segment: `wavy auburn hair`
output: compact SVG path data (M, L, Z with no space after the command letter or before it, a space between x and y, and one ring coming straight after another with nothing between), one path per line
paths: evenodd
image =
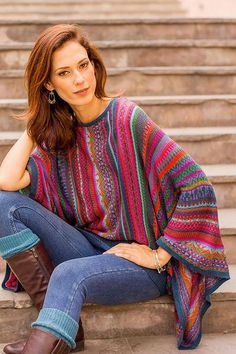
M15 117L27 121L27 131L38 147L53 155L59 152L67 152L75 145L76 137L75 127L77 120L73 115L70 105L55 93L56 99L56 103L52 105L48 103L48 96L49 92L44 85L49 81L50 77L52 62L52 56L55 51L68 41L75 40L86 49L89 60L94 63L96 82L95 96L98 98L110 98L120 96L120 93L115 95L108 96L105 92L105 86L107 78L107 73L102 59L96 47L89 41L87 36L77 24L60 24L51 26L42 32L38 38L30 54L25 73L25 83L27 88L28 100L28 107L26 111Z

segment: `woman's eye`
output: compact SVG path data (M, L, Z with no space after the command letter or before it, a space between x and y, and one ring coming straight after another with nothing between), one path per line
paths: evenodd
M57 75L61 76L65 76L66 74L67 72L68 74L68 71L64 71L62 72L61 72Z
M86 63L81 64L82 69L83 68L88 66L88 62L84 62Z

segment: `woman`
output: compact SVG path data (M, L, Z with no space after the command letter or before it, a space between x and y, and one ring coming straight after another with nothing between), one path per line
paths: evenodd
M150 300L167 293L173 296L176 316L177 348L182 349L193 349L199 344L201 337L201 319L210 304L210 294L230 277L219 230L216 202L213 187L200 167L184 150L165 134L137 104L122 96L109 96L105 94L106 71L102 60L97 50L76 25L57 25L48 28L39 37L31 53L26 70L29 106L23 117L27 122L27 129L5 157L0 169L0 197L1 209L0 254L7 262L40 312L36 321L32 323L31 333L26 342L22 341L8 345L4 349L5 353L68 353L75 348L83 350L83 329L80 317L81 308L84 303L109 304L119 304Z

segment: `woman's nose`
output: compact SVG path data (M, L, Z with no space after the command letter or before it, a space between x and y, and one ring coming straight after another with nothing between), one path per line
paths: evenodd
M75 85L78 84L82 83L84 81L84 77L83 76L79 71L75 71L74 75L74 79L73 81Z

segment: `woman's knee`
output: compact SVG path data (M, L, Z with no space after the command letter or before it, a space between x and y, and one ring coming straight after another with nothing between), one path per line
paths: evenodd
M27 202L26 203L26 199L30 199L22 195L18 192L4 191L0 191L0 224L2 229L3 235L4 233L4 227L6 230L7 234L9 234L11 230L12 219L12 215L16 212L14 211L21 206L25 206Z
M70 260L63 262L56 266L53 271L50 278L49 285L49 294L55 294L55 296L64 297L64 296L69 297L71 301L76 297L78 301L84 302L86 298L87 289L84 285L84 281L86 280L87 275L81 270L83 269L78 268L75 275L73 260ZM66 294L61 294L66 290Z
M32 203L35 203L32 199L24 195L23 195L18 191L4 191L0 190L0 207L1 213L3 212L7 212L11 209L15 207L16 208L23 206L32 205Z
M1 212L7 209L7 210L13 206L19 199L22 199L22 195L18 192L6 191L0 190L0 204Z
M0 218L0 222L2 221L1 218L4 218L8 216L9 211L15 204L16 200L18 197L18 192L0 191L0 211L1 209Z
M86 256L84 259L82 258L71 259L63 262L56 266L53 271L50 281L53 282L65 284L65 283L69 283L73 284L74 282L79 283L83 281L86 277L88 275L86 271ZM84 260L85 262L82 261Z

